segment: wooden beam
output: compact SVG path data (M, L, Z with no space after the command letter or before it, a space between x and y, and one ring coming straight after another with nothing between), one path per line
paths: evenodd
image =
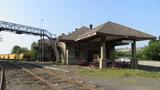
M131 68L137 68L138 64L138 60L136 58L136 41L134 39L132 44L131 42L131 53L132 57L131 62Z

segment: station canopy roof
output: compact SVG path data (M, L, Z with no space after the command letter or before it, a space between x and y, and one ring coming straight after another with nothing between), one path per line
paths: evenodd
M148 34L138 30L125 26L109 21L109 22L102 24L92 29L87 28L89 27L83 26L82 27L67 35L61 35L60 34L59 39L62 40L68 41L67 40L72 41L79 42L77 41L89 40L93 39L97 40L101 37L105 37L106 39L106 41L118 40L121 39L138 40L143 40L156 39L156 37L152 35Z

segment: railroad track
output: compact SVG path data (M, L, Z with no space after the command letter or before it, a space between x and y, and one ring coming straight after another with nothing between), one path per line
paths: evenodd
M3 61L3 64L2 62L4 69L5 67L5 90L51 90L53 89L49 89L51 88L43 82L36 78L20 68L19 68L12 64L14 62Z
M0 62L0 90L5 90L5 70L3 66L3 64L4 63Z
M47 85L53 90L96 90L96 87L93 86L93 87L83 82L74 80L72 79L68 79L67 77L60 75L63 74L55 71L51 71L47 69L33 65L24 63L15 63L13 64L17 66L17 67L21 68L30 74L34 76L38 79L45 83Z

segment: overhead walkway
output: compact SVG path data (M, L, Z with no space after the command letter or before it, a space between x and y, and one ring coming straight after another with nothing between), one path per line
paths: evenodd
M53 41L53 36L56 36L54 35L50 32L47 30L39 28L29 26L25 25L18 24L4 21L0 21L0 31L4 31L13 32L17 34L28 34L32 35L39 36L43 39L43 37L47 37L50 41L51 39L52 46L54 47L52 47L54 50L55 56L57 61L59 58L59 57L56 44L58 42ZM43 52L44 54L43 49L41 53L41 54L43 58ZM43 59L42 57L41 59ZM42 46L43 48L43 45Z

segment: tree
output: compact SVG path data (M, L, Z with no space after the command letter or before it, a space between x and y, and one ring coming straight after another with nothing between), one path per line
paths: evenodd
M26 48L23 48L17 45L16 45L12 48L11 53L18 53L16 54L24 53L30 51Z
M115 56L116 58L127 57L131 57L131 54L128 52L116 51L115 52Z
M143 52L146 58L146 59L159 60L160 60L160 40L155 40L153 41L154 40L150 41L149 45L146 47L145 48Z
M12 49L11 53L15 53L18 54L23 53L24 55L24 59L27 60L36 60L38 56L38 49L35 47L37 47L37 43L35 42L33 42L31 46L31 50L26 49L28 48L23 48L17 45L15 45Z
M29 53L30 55L32 60L36 60L38 56L38 51L36 47L37 47L37 43L35 42L33 42L31 46L31 49Z
M136 58L139 60L145 60L146 59L144 55L144 48L141 48L141 50L137 50L136 53Z

